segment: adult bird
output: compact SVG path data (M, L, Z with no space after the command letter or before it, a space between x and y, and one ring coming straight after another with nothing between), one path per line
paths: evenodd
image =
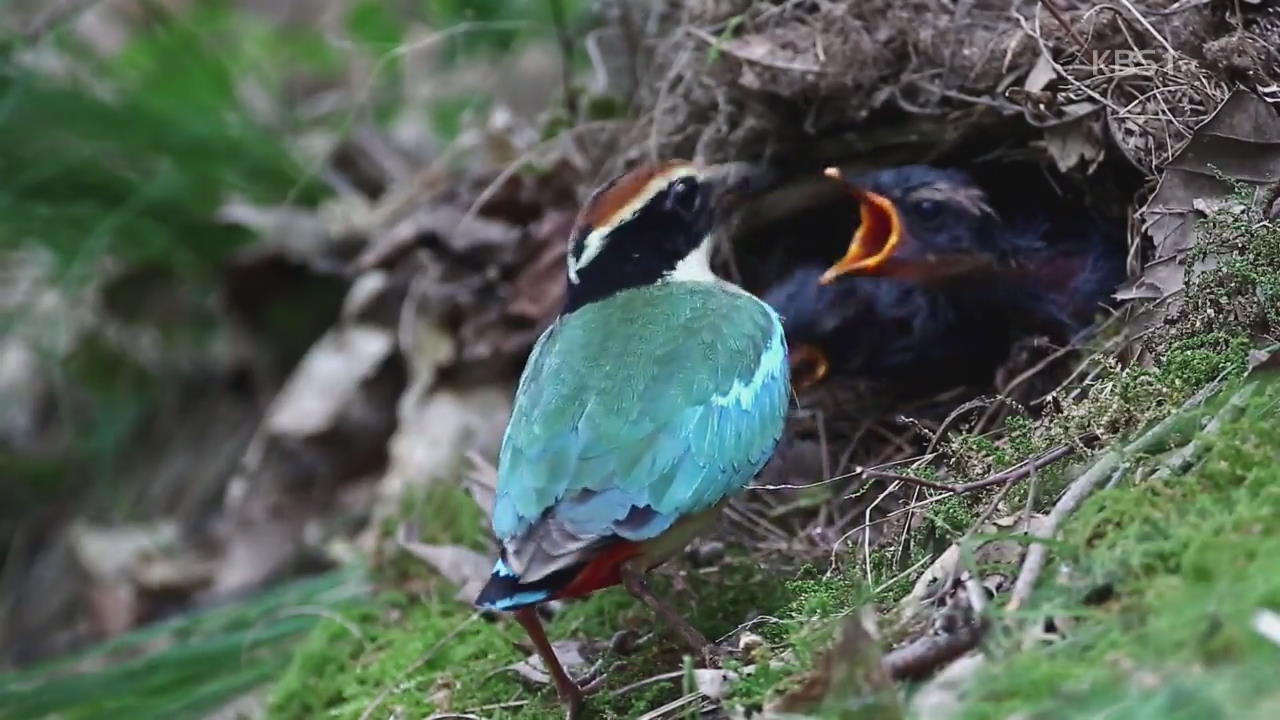
M714 651L702 635L648 589L644 573L677 552L764 466L780 438L790 394L784 334L778 316L762 301L712 274L709 261L713 233L726 202L749 184L750 173L737 164L706 167L677 160L627 172L596 191L581 210L569 240L567 298L562 313L536 343L519 382L512 414L500 451L492 527L502 547L489 580L476 601L483 608L514 612L542 657L572 718L581 710L581 691L556 659L534 607L549 600L581 596L620 583L700 652Z
M800 389L833 375L869 381L883 398L920 399L957 386L987 386L1018 340L1041 334L1060 344L1069 343L1094 320L1124 276L1124 242L1093 219L1031 207L1002 217L992 210L985 192L964 171L916 165L877 171L853 178L845 187L860 208L857 229L843 256L801 266L769 289L763 296L784 318L795 382ZM837 171L827 171L832 182L845 183Z

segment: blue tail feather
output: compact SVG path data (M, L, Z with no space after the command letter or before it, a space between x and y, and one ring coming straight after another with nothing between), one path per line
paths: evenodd
M581 565L560 570L531 583L522 583L519 576L500 557L495 563L490 579L480 592L475 602L479 608L498 611L510 611L541 603L551 599L557 591L569 583L581 569Z

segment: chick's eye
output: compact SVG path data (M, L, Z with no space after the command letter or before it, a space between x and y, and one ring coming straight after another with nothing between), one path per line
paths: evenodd
M700 197L698 185L695 180L688 178L681 178L672 184L668 191L667 206L687 216L692 215L698 208Z
M923 220L932 220L937 218L941 212L941 203L935 200L917 200L913 205L914 214Z

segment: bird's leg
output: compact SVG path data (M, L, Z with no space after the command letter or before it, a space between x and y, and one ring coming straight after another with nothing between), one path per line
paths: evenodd
M718 666L720 661L719 648L708 641L705 636L690 624L675 610L655 595L648 585L643 572L628 564L623 564L620 570L622 583L627 591L647 606L672 630L682 638L694 652L702 655L710 668Z
M553 680L559 699L567 708L566 720L576 720L580 717L584 701L581 690L564 669L546 635L534 605L514 611L515 618L525 629Z

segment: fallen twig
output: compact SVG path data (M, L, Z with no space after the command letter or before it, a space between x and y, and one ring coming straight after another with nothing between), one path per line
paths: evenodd
M1086 42L1081 38L1064 15L1062 11L1053 0L1040 0L1040 4L1046 8L1060 26L1076 45L1078 49L1082 52L1086 50L1088 46Z
M1000 471L980 480L952 485L903 474L871 470L865 471L865 476L872 479L886 479L924 487L955 495L963 494L995 485L1014 483L1057 461L1075 454L1078 448L1073 445L1060 445L1007 469ZM1088 445L1097 441L1097 436L1091 434L1078 439L1081 444Z
M954 632L941 635L926 635L886 654L882 661L882 667L894 680L917 679L950 662L976 647L983 637L990 623L984 618L979 618L972 623L964 625Z
M1204 428L1202 432L1185 445L1174 452L1148 480L1155 481L1163 481L1175 475L1183 473L1191 468L1204 449L1204 438L1216 434L1225 423L1237 417L1256 388L1256 383L1249 383L1234 394Z
M1072 514L1100 482L1109 476L1114 468L1120 464L1124 452L1113 450L1106 453L1072 483L1051 511L1044 525L1036 531L1028 528L1028 537L1043 540L1050 539L1064 520ZM1029 547L1006 608L1014 611L1028 600L1043 568L1047 555L1047 546L1043 543L1035 543Z
M1202 402L1218 385L1214 383L1204 388L1189 400L1176 412L1168 416L1123 449L1114 449L1103 454L1071 484L1055 505L1041 528L1036 532L1029 531L1027 536L1035 540L1047 540L1053 537L1062 523L1074 512L1102 480L1109 478L1120 469L1125 459L1138 454L1150 452L1172 433L1183 413L1191 407ZM1029 599L1047 558L1048 546L1042 542L1036 542L1029 548L1005 609L1016 610Z

